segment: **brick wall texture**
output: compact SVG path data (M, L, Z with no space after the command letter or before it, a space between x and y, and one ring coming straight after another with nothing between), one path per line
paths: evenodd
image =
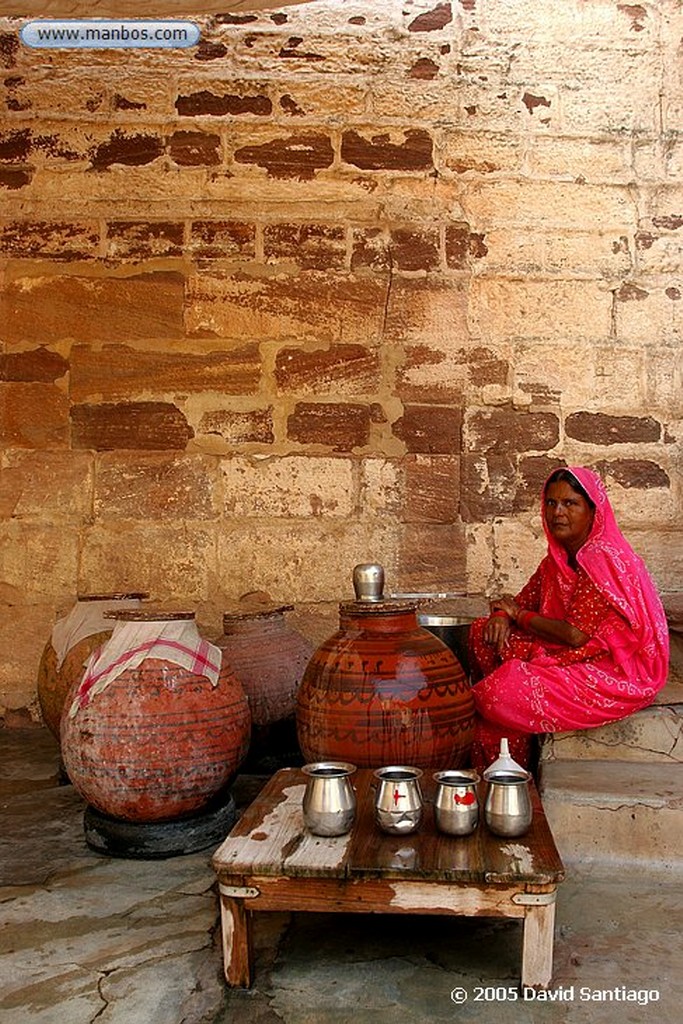
M316 0L290 7L197 17L202 42L188 50L31 50L19 42L20 19L0 19L0 240L3 278L0 334L0 707L18 708L32 702L39 656L55 617L81 592L146 589L155 599L195 608L208 633L220 631L221 613L253 590L296 605L316 639L336 623L336 601L351 596L350 570L358 561L381 560L393 590L458 590L480 595L519 587L544 551L537 493L548 471L566 462L595 466L606 480L622 527L665 592L682 589L680 460L683 412L680 342L683 319L683 89L680 57L683 11L678 0L633 4L602 0L375 0Z

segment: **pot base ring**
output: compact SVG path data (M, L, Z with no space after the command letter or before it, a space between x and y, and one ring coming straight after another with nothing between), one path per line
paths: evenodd
M167 821L151 822L132 822L111 817L88 805L84 813L84 831L87 845L96 852L107 856L134 859L162 859L190 854L220 844L234 825L237 816L235 803L232 793L223 794L218 804L215 800L209 807L193 815Z

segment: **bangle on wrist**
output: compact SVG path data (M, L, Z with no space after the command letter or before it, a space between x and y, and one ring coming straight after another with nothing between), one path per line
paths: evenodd
M517 623L523 630L528 630L531 619L535 616L536 613L530 610L525 609L521 609L516 618Z
M507 613L503 609L498 609L490 614L490 618L496 617L508 619L509 617Z

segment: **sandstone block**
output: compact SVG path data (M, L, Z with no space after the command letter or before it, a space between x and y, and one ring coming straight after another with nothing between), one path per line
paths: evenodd
M312 179L319 170L330 167L333 163L334 155L330 138L324 133L302 132L279 137L275 137L261 143L238 146L233 150L233 159L238 164L251 164L264 169L271 178L292 178L303 182Z
M396 579L398 540L398 526L388 519L359 523L348 521L330 523L321 519L308 518L291 522L283 520L256 522L223 521L218 537L218 558L217 571L226 599L233 602L246 592L257 590L267 591L273 601L291 603L329 601L332 594L335 599L353 599L352 572L354 565L371 560L383 563L391 587Z
M386 318L384 336L387 344L411 344L441 347L461 343L468 336L467 319L468 288L459 281L447 282L431 279L406 279L392 280L386 304Z
M24 601L20 604L8 603L0 606L0 644L4 653L0 663L0 705L9 708L25 708L34 701L36 693L36 682L41 654L54 622L54 607L49 602L36 600L36 604Z
M554 448L559 440L559 419L556 414L549 412L531 412L521 411L510 406L504 406L496 408L468 410L465 418L464 431L464 450L475 453L490 452L498 454L509 453L544 452Z
M660 465L653 459L616 459L608 463L601 461L594 466L605 481L616 520L630 540L634 531L657 530L667 539L669 530L677 528L680 519L681 501L680 486L676 485L676 467L663 459L664 465Z
M305 269L318 270L342 269L346 262L346 230L341 226L317 224L281 224L265 225L263 232L264 257L268 263L290 261Z
M643 559L659 590L663 592L679 592L681 575L683 571L683 549L679 541L680 535L676 530L664 535L658 530L646 526L639 528L629 528L628 539L637 553Z
M0 249L6 257L23 258L34 258L39 256L46 259L62 261L93 258L98 255L100 231L97 221L41 221L24 220L5 222L0 230Z
M198 258L253 258L255 254L255 240L256 232L254 224L240 221L224 220L197 220L192 223L189 248Z
M380 364L378 351L358 344L337 344L325 349L282 348L277 354L275 365L275 378L279 392L349 395L377 392L380 384Z
M360 514L365 517L401 516L403 505L403 479L402 464L397 460L378 458L363 458L360 463Z
M426 454L442 454L451 455L459 453L461 444L462 411L458 408L430 405L410 405L405 407L403 415L393 423L393 434L405 443L408 452Z
M273 104L267 93L267 86L255 86L251 84L215 82L206 83L211 87L190 91L183 82L183 92L178 94L175 101L175 108L179 115L191 117L203 116L212 117L229 117L249 116L266 117L272 114Z
M380 135L372 129L368 132L347 131L342 134L341 149L341 159L346 163L364 170L430 171L433 167L432 150L432 139L429 133L422 129L407 129L403 131L386 131Z
M511 227L487 232L485 236L486 253L477 261L477 270L484 270L488 276L512 276L550 274L568 278L579 277L617 279L629 276L633 269L635 256L628 236L619 234L596 234L589 230L563 230L526 229Z
M162 137L151 133L129 132L116 128L107 139L95 145L90 152L90 161L93 169L97 171L103 171L114 165L137 166L151 163L163 155L164 149L164 141Z
M183 250L184 224L177 222L120 221L107 224L106 252L108 257L116 259L127 258L145 259L160 256L174 256L181 255Z
M294 412L287 418L287 434L289 439L307 445L323 445L339 452L350 452L369 443L373 410L369 405L356 403L312 403L300 402L295 405Z
M272 444L275 439L273 420L273 406L262 409L215 409L204 412L199 423L197 434L217 434L231 445L238 445L251 443L264 444Z
M485 523L465 523L466 554L466 584L465 589L468 594L479 594L491 597L498 592L497 588L490 589L495 578L493 536L493 526L491 522ZM481 613L485 614L489 607L485 603Z
M567 407L591 409L599 409L611 406L629 408L643 401L644 360L642 351L617 345L595 345L577 342L569 346L558 344L525 344L518 346L514 362L515 376L515 394L520 392L529 396L534 403L541 404L555 403L561 400ZM547 373L550 365L553 369L552 376Z
M0 383L0 448L63 448L69 445L69 404L66 394L51 383Z
M465 204L470 224L476 229L485 231L503 225L523 225L527 227L564 228L575 229L577 224L590 225L593 231L633 232L636 226L637 212L634 200L627 186L581 184L561 181L533 182L526 180L513 181L485 181L473 183L467 194Z
M343 518L350 516L355 509L357 498L357 485L354 478L353 464L349 459L287 456L282 458L254 459L236 457L223 460L221 465L223 478L224 512L227 516L292 518L323 517Z
M61 598L74 593L78 565L79 541L76 531L65 530L63 522L55 524L32 519L13 519L0 525L0 579L5 587L14 587L22 596L21 604L30 604L37 600L43 601L50 598Z
M53 344L61 340L74 340L82 342L100 342L160 338L169 341L181 338L184 333L182 317L183 301L183 279L180 274L158 272L133 275L127 278L95 279L80 277L25 277L8 283L5 290L6 316L3 331L5 342L12 343Z
M483 259L488 254L488 248L485 241L485 237L482 233L471 232L467 224L452 224L446 225L445 234L445 248L446 262L449 269L461 270L468 269L477 260Z
M88 519L92 512L93 468L91 455L81 452L55 450L27 451L7 451L0 479L0 517L47 517L50 521L61 520L71 520L82 522Z
M148 591L153 601L166 602L193 610L194 602L208 599L211 579L215 579L215 539L214 526L196 521L191 524L112 521L100 520L84 533L79 575L79 589L87 592Z
M339 274L321 274L317 272L307 272L294 277L261 278L235 274L225 278L210 278L203 275L189 282L189 294L186 318L188 331L195 334L211 332L216 337L240 339L256 338L260 340L304 341L311 340L321 343L348 341L356 343L360 337L365 344L373 344L381 338L386 298L386 282L372 278L360 278Z
M611 295L596 282L591 281L476 278L470 284L470 306L469 317L470 329L479 337L488 338L538 337L542 339L549 337L604 339L610 336L611 324Z
M495 554L495 565L493 578L489 584L489 595L494 597L504 593L518 593L535 570L547 551L547 544L541 522L540 511L521 520L506 514L494 521L492 543Z
M203 352L164 352L136 349L123 345L105 345L101 350L79 345L72 349L71 360L70 393L73 401L80 402L98 398L105 401L132 398L153 393L161 396L168 392L185 393L212 391L228 394L249 394L258 390L261 366L259 350L255 343L215 351L199 344L195 348L204 348Z
M198 131L177 131L168 138L168 153L172 161L181 166L213 166L221 163L222 158L221 149L221 139L217 134Z
M465 590L466 574L466 548L463 524L411 524L402 527L397 570L397 588L401 591Z
M500 455L491 453L486 455L463 454L461 461L461 479L460 512L462 519L465 523L482 522L494 517L511 514L515 499L518 480L516 459L511 455Z
M195 520L212 519L217 515L219 507L217 492L218 478L216 460L200 455L170 455L153 452L147 454L112 452L101 455L98 459L94 496L94 512L96 517L107 519L152 520L160 524L167 520Z
M601 183L611 185L618 183L628 183L632 177L630 150L626 142L619 139L606 139L598 141L590 138L535 136L530 140L527 152L527 161L533 175L555 178L559 177L576 182Z
M0 353L0 381L33 381L47 383L52 383L65 375L69 368L68 362L58 353L51 351L44 346L38 348L19 352Z
M669 347L648 347L646 355L646 393L647 407L668 409L673 417L678 419L683 418L683 367L681 363L679 348L674 338Z
M443 130L439 158L439 164L457 175L467 175L473 178L501 171L512 173L520 171L524 153L517 140L506 133L495 133L483 131L468 131L459 126Z
M123 402L94 405L75 405L71 407L72 437L72 447L103 451L115 449L139 449L144 450L185 449L187 442L193 433L181 411L173 403L157 402Z
M604 445L649 443L661 441L662 425L652 416L619 416L600 413L578 412L566 417L565 428L567 435L574 439L600 446Z
M474 401L476 395L483 396L485 390L494 387L500 390L502 397L507 397L510 366L507 351L498 352L481 345L469 347L461 345L462 338L446 337L430 345L406 345L404 360L398 371L397 378L398 394L406 401L424 401L429 402L462 401L464 394Z
M0 165L0 187L12 191L21 189L33 182L34 168L30 167L18 168Z
M407 456L403 462L405 477L405 496L401 518L406 523L453 523L457 520L459 512L460 482L460 460L458 456L450 455L427 455L418 454Z
M614 312L617 338L621 341L650 345L655 344L667 344L674 340L679 341L683 333L683 304L680 300L681 294L677 287L647 287L628 285L620 288L615 294Z

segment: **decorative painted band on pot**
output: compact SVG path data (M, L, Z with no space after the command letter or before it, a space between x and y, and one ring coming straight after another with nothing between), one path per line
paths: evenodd
M198 812L229 783L247 752L251 725L246 695L219 648L200 638L192 612L173 613L133 610L116 614L116 624L110 640L92 656L82 680L70 691L62 721L62 747L65 767L74 786L89 804L106 815L130 821L151 822L171 819Z
M389 764L409 764L418 768L461 767L467 762L473 737L474 705L468 681L456 657L444 643L417 623L416 603L400 601L357 601L340 604L340 629L315 650L304 675L297 698L297 732L302 752L309 761L334 760L348 761L360 767L379 767Z

